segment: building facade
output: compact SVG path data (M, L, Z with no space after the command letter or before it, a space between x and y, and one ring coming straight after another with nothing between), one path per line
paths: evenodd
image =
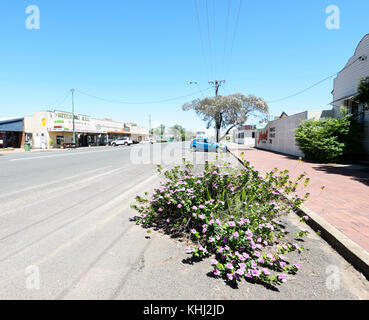
M0 118L0 148L19 148L23 147L25 141L24 126L24 118Z
M362 122L364 127L364 137L363 146L369 155L369 106L360 105L352 99L358 94L357 90L361 78L369 77L369 34L367 34L359 43L353 56L349 60L343 70L340 71L334 81L334 88L332 92L333 98L333 102L331 103L333 107L335 117L340 117L341 113L340 111L341 107L346 107L348 112L351 114L355 114L358 116L358 120Z
M263 149L295 156L304 157L304 153L300 149L295 138L295 130L298 128L302 121L313 119L319 120L319 119L333 116L333 111L329 110L320 110L316 111L307 111L284 117L268 122L264 129L256 130L255 147Z
M25 117L25 132L26 138L31 144L32 148L38 148L38 149L63 147L73 143L73 116L71 112L57 111L39 111L30 116ZM74 127L76 147L98 146L107 145L111 139L115 139L119 137L126 136L136 139L140 142L148 139L148 130L146 136L145 128L126 128L124 123L106 119L96 119L86 115L74 114Z

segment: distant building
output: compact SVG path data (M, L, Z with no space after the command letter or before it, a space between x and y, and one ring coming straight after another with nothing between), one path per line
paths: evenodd
M264 124L252 125L246 125L238 127L237 129L233 131L233 142L239 144L250 146L254 146L255 142L255 138L257 130L262 128L265 127L266 123L262 123Z
M32 148L41 148L60 147L64 144L71 144L73 141L73 116L71 112L56 111L40 111L36 112L31 116L24 117L24 127L26 138L31 144ZM110 140L126 136L131 138L135 142L140 142L148 139L149 135L147 128L138 127L132 124L127 124L107 119L95 119L86 115L74 114L74 123L76 142L76 147L95 146L106 145Z
M0 118L0 148L19 148L23 147L25 141L24 126L24 118Z

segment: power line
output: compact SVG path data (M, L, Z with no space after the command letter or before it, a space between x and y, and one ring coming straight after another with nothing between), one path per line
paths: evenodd
M212 87L208 87L207 89L201 91L201 90L187 95L166 99L154 101L132 102L118 100L108 99L94 95L76 89L76 92L80 93L80 94L94 98L103 101L111 103L126 104L152 104L161 103L182 99L191 96L193 96L201 92L201 93L210 89Z
M231 0L228 0L227 18L226 19L226 28L224 42L223 58L222 61L222 69L224 73L225 62L226 50L227 45L227 41L229 25L230 12L231 4Z
M68 91L65 93L57 99L56 98L55 102L49 104L52 106L55 105L60 106L69 96L70 91ZM57 105L58 100L59 102Z
M224 74L227 75L229 67L230 62L232 58L234 45L235 44L235 40L239 23L239 21L241 10L242 4L242 0L240 0L239 4L238 9L237 15L236 22L233 35L231 47L230 54L227 67L227 72Z
M209 60L211 72L213 75L214 76L213 68L212 57L211 39L210 32L209 15L208 4L208 0L206 0L206 16L207 26L208 36L209 54Z
M205 52L204 43L202 34L201 30L201 26L200 22L198 6L197 4L197 0L194 0L195 9L196 13L198 29L200 37L201 46L202 54L204 61L205 65L205 69L208 69L208 63L206 59ZM209 75L209 70L207 70L207 71Z
M330 79L336 76L341 72L352 65L359 60L363 58L361 57L359 57L356 59L351 63L347 65L340 71L324 79L319 81L308 87L296 93L283 98L278 99L269 101L267 102L268 104L283 101L292 98L306 92L307 91Z

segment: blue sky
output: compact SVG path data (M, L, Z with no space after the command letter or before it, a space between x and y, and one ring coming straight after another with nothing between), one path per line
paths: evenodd
M213 95L213 90L199 91L209 88L208 81L215 79L227 79L226 85L219 90L224 95L236 92L261 96L268 101L278 99L297 92L343 68L363 36L369 32L369 1L323 0L243 0L238 27L234 33L239 0L231 0L228 29L226 38L228 0L208 0L209 36L206 9L206 0L197 0L200 21L201 39L193 0L138 0L134 1L118 0L33 0L29 1L3 0L0 10L1 67L0 76L0 117L29 115L38 110L45 109L71 110L71 99L67 92L72 88L107 99L131 102L151 102L198 93L192 96L167 102L148 104L129 104L107 103L76 92L75 99L76 112L98 117L107 117L122 121L131 121L147 127L150 113L153 125L163 123L169 126L177 123L192 129L204 127L204 123L192 112L185 112L180 109L183 103L204 95ZM324 109L331 102L332 79L303 94L285 101L270 104L271 115L278 115L283 111L291 114L309 109ZM340 8L341 17L340 30L329 30L325 27L326 7L333 4ZM28 5L37 5L40 9L40 30L28 30L25 26L26 15L25 10ZM199 85L187 85L188 81L197 81Z

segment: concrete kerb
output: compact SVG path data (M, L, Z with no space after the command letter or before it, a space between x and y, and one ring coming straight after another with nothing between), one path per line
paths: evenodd
M320 217L317 213L303 205L298 210L294 211L299 217L305 216L309 216L307 223L315 232L319 232L320 236L351 265L364 275L367 280L369 280L369 253L354 242L328 222L324 218ZM244 166L244 162L238 156L228 149L227 151L231 154ZM291 197L287 195L282 195L290 201Z

